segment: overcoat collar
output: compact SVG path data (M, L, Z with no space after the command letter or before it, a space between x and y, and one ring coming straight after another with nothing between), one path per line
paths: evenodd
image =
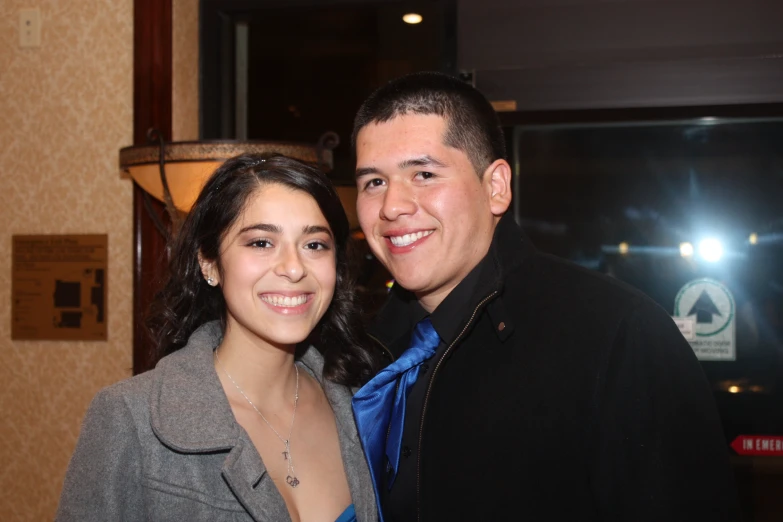
M156 374L150 396L150 414L152 429L161 442L174 450L184 453L205 453L229 451L222 470L235 493L252 516L258 520L268 520L271 515L268 507L250 501L260 496L256 488L266 473L264 464L244 429L237 423L214 366L213 353L222 340L222 332L218 321L201 325L191 336L186 346L162 359L156 368ZM320 383L334 412L342 455L354 505L360 520L377 520L376 510L369 473L361 448L352 413L350 388L323 379L323 357L311 345L298 360L302 368ZM268 480L269 493L283 502L272 481Z
M488 304L487 309L496 324L504 323L503 329L496 329L497 336L504 342L514 329L511 318L505 311L503 300L504 281L507 274L516 270L536 253L536 249L516 223L511 213L506 213L500 220L496 228L488 254L494 266L494 282L482 292L476 294L476 303L465 303L466 308L475 304L494 292L498 296ZM387 301L379 312L369 329L370 334L388 348L396 352L407 347L407 337L412 329L411 320L411 302L417 300L413 294L398 285L394 285Z

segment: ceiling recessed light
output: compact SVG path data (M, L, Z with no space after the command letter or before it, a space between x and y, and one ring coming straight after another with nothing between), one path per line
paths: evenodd
M404 15L403 15L402 19L405 23L412 24L416 24L421 23L423 19L421 15L417 13L408 13Z

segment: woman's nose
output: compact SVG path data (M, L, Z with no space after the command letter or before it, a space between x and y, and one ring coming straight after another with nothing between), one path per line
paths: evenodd
M306 269L300 257L300 252L296 246L292 245L281 249L280 258L276 268L276 274L286 278L293 282L300 281L306 274Z

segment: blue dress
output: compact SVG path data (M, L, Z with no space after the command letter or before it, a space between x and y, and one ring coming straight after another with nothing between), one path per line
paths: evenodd
M351 504L345 510L338 518L335 522L357 522L354 506L355 505Z

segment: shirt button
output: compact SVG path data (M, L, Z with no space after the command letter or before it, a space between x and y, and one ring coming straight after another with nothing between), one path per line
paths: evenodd
M404 446L402 452L403 456L406 458L410 457L410 456L412 452L410 447L406 446Z
M504 322L500 322L498 326L498 330L501 331L503 331L504 330L506 326Z

